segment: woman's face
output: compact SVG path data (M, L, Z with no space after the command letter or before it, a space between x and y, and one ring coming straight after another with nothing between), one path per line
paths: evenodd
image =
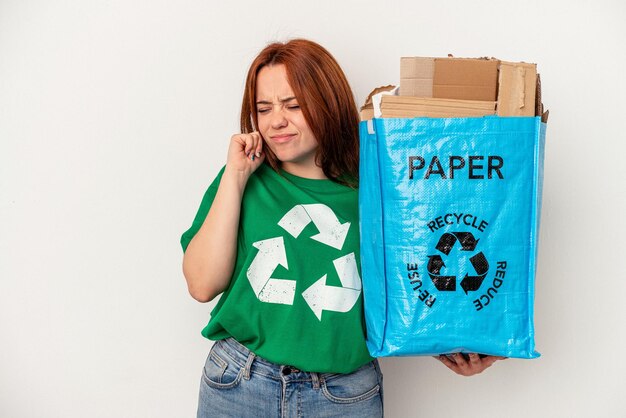
M313 173L322 171L315 163L315 156L318 145L317 141L307 123L293 91L288 82L285 66L281 64L262 67L257 77L256 105L258 128L266 143L282 164L282 168L291 173L297 175L311 176Z

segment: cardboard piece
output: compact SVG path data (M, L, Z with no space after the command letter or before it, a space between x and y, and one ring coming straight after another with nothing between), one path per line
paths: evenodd
M495 114L495 101L476 101L451 99L424 98L401 96L393 96L389 95L382 97L381 104L382 118L395 118L430 117L475 117Z
M537 74L536 92L535 95L535 116L538 116L543 114L543 105L541 97L541 83L540 74Z
M359 114L360 116L360 120L362 121L369 120L374 118L374 110L372 106L371 108L369 108L361 109Z
M438 98L463 99L467 100L490 101L494 101L497 99L498 67L500 61L495 59L471 59L449 58L436 58L434 62L433 93L433 97Z
M536 110L535 112L535 116L541 116L541 121L547 124L549 114L549 110L544 110L544 106L542 101L541 88L541 83L540 74L537 74L537 84L535 102L535 106Z
M360 121L372 119L374 116L374 110L372 101L372 97L376 94L381 92L393 90L397 86L391 85L387 85L385 86L377 87L368 95L364 104L360 109Z
M400 70L400 85L399 94L402 96L433 97L433 83L435 59L424 57L401 57Z
M539 114L535 101L537 89L537 77L536 64L506 62L502 61L499 67L499 71L497 107L497 115L502 116L534 116Z
M507 62L492 58L453 58L450 54L449 58L415 57L402 57L400 65L401 79L398 96L385 96L380 103L381 117L472 117L489 115L508 116L541 116L543 122L547 122L549 113L543 106L541 95L541 81L535 64ZM384 86L376 89L370 94L360 112L361 120L373 119L375 113L371 98L375 93L392 90L394 86Z

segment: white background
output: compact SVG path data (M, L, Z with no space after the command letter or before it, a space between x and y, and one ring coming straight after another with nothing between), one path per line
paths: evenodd
M537 63L542 77L544 102L551 111L547 135L544 193L536 292L537 360L505 360L473 379L456 376L432 358L383 358L387 417L613 417L626 415L626 284L626 186L624 122L626 7L622 1L455 1L451 2L277 1L255 2L179 1L56 1L0 0L0 417L194 417L201 368L211 343L199 335L213 305L202 305L189 298L181 271L180 234L189 226L205 189L224 162L228 139L236 130L245 72L254 55L269 41L300 37L313 39L332 51L346 72L359 105L373 87L399 81L399 56L489 56Z

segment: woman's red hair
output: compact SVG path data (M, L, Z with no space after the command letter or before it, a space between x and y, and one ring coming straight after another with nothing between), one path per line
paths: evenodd
M358 112L350 87L344 74L334 57L325 48L314 42L303 39L295 39L285 43L273 43L264 48L254 60L248 72L241 110L241 133L249 133L255 131L258 126L256 107L256 89L257 77L260 69L266 66L281 64L285 66L289 83L297 99L307 123L314 135L319 145L316 156L316 162L322 169L327 178L340 183L356 187L358 182L359 159ZM265 146L266 160L277 172L279 167L279 161L269 148Z

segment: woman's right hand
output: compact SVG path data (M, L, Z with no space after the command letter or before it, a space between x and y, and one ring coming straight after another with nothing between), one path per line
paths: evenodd
M263 140L260 134L256 131L248 134L236 134L231 137L227 158L226 168L230 170L234 170L246 180L262 163L265 157L263 150Z

